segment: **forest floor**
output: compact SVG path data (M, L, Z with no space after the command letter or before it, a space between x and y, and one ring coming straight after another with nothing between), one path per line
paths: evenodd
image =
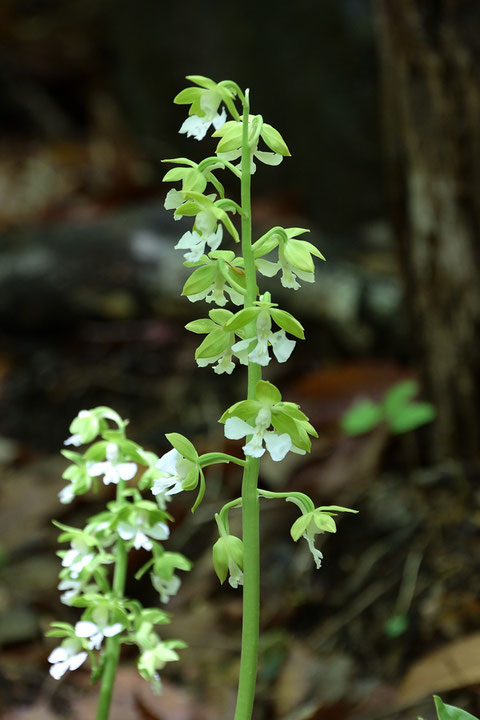
M294 489L309 493L318 505L333 503L357 508L360 514L340 519L337 535L322 536L323 567L316 571L305 542L293 543L289 533L296 509L288 503L264 502L261 509L262 561L261 638L256 720L324 720L432 717L431 693L435 692L476 713L480 706L475 687L480 681L480 635L478 631L480 570L480 497L474 472L452 461L437 467L422 467L422 432L393 439L383 427L358 438L346 438L339 430L340 417L356 396L378 397L396 380L409 373L392 362L365 360L317 364L318 368L279 379L286 399L298 401L321 433L309 457L295 456L278 466L266 460L262 466L262 486L278 490ZM44 338L40 349L25 354L25 344L10 338L11 354L3 360L3 398L16 398L9 411L28 429L17 438L3 439L0 448L2 469L0 515L1 538L0 595L0 707L4 720L85 720L94 716L97 688L89 685L88 672L81 669L56 683L48 674L48 655L54 643L43 636L51 620L76 621L78 610L60 605L56 587L59 564L53 518L78 527L112 496L109 487L65 507L57 501L66 462L58 453L44 451L30 442L31 423L51 425L53 442L61 446L60 419L75 400L84 407L111 401L131 417L131 437L160 454L168 449L162 433L174 430L187 434L202 452L226 446L216 421L227 403L234 400L232 380L193 367L193 342L172 320L152 321L148 333L141 322L131 342L132 325L104 325L93 343L91 331L53 344ZM122 657L112 715L117 720L221 720L232 716L241 628L241 594L227 586L220 587L211 564L211 547L215 538L213 516L224 501L238 494L240 477L236 471L215 466L207 476L207 497L193 517L190 512L191 498L187 493L175 496L168 509L176 520L169 547L184 553L195 563L169 607L173 622L165 628L164 637L179 637L189 643L179 662L164 672L164 693L157 698L137 674L133 657L127 650ZM129 582L128 592L151 604L158 602L145 583ZM37 396L38 377L28 371L28 356L39 373L43 366L45 394ZM144 561L140 551L130 559L130 577ZM230 443L227 450L238 453L240 443ZM298 348L300 369L305 349Z

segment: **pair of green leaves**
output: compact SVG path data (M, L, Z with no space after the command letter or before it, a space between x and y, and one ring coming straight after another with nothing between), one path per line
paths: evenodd
M413 380L407 380L396 384L386 392L380 403L367 399L356 402L344 415L341 422L342 430L348 435L360 435L371 430L382 422L386 423L390 431L394 434L406 433L432 421L436 415L435 409L431 404L424 402L414 402L413 398L419 393L419 387L417 382Z

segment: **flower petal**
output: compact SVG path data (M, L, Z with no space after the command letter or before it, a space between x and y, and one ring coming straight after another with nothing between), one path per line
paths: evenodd
M62 662L68 658L69 654L66 648L62 646L57 646L50 654L47 660L51 663L57 663Z
M87 659L88 655L87 651L83 651L76 654L69 659L68 664L70 670L75 670L82 665L85 660Z
M273 352L278 362L285 362L290 356L296 344L296 342L287 338L284 330L279 331L271 334L269 338L270 343L272 346Z
M225 436L229 439L237 440L252 434L255 432L255 428L250 425L243 420L237 417L233 417L226 420L224 428L224 432Z
M137 467L136 463L130 462L123 463L119 463L116 468L119 475L121 479L126 481L132 479L136 475L137 471Z
M89 638L93 636L97 632L99 628L96 624L90 621L78 621L75 626L75 633L77 637L84 638Z
M123 625L120 623L115 623L114 625L108 626L103 629L103 635L107 637L111 637L116 635L120 633L123 629Z
M269 453L274 461L281 461L292 447L292 442L290 437L287 433L279 434L275 432L266 431L264 436L265 444Z

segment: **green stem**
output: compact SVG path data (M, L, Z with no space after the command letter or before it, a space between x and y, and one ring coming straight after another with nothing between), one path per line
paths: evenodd
M242 529L244 548L244 569L243 613L241 659L235 720L251 720L255 691L258 649L259 627L259 502L257 488L259 464L259 459L248 456L242 482ZM241 168L242 246L246 283L244 307L252 307L257 297L256 270L251 243L251 183L250 164L251 154L248 135L249 129L249 96L246 90L243 106L243 123ZM261 380L261 367L257 364L248 362L248 399L255 399L257 381ZM255 328L252 324L251 335L255 334Z
M259 489L258 492L260 496L271 499L284 499L295 498L302 503L305 507L306 512L312 512L316 509L313 502L306 494L299 492L294 491L288 492L280 492L270 491Z
M223 463L227 464L231 462L240 466L245 466L246 462L245 461L225 453L217 452L210 453L206 453L200 456L199 461L201 467L205 467L210 465Z
M108 720L115 678L120 652L120 636L114 636L106 639L106 644L104 664L97 711L96 720ZM127 552L125 542L119 537L116 543L116 556L112 589L114 597L119 598L123 598L126 579L127 563ZM122 496L125 482L120 480L117 489L117 502Z

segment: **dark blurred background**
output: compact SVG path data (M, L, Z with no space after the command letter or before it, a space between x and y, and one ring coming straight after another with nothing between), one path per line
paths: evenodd
M325 0L321 2L167 3L160 0L3 0L0 6L0 428L2 563L0 570L0 702L7 718L92 717L94 700L81 671L58 688L45 678L48 647L41 634L51 619L75 619L70 609L59 606L56 589L55 534L48 525L53 516L77 526L110 495L65 507L57 505L64 461L57 455L72 419L81 409L107 403L131 420L131 437L160 454L167 450L164 432L183 431L205 451L223 442L217 419L229 402L238 400L239 369L233 380L194 366L196 341L182 326L205 309L178 296L186 273L174 245L190 223L175 223L164 209L163 158L186 156L199 161L216 146L177 134L186 110L171 103L190 73L231 80L251 89L252 109L280 130L293 155L277 168L259 167L254 177L253 222L257 236L273 225L306 227L328 261L317 269L317 283L295 293L274 286L275 298L302 321L308 334L287 366L271 366L265 375L280 385L286 398L300 403L321 433L310 458L276 467L265 463L262 481L269 488L302 488L322 503L354 504L361 514L340 524L338 536L324 543L325 567L315 574L301 548L290 543L291 509L275 506L263 512L263 635L257 719L312 720L428 715L430 705L411 707L435 691L478 713L479 542L478 445L480 433L479 376L480 84L478 80L480 5L474 0ZM236 673L240 610L238 595L217 589L209 561L213 512L239 487L236 475L215 471L204 508L191 520L187 497L171 505L179 527L172 545L198 562L171 607L179 619L171 625L191 646L171 675L160 707L136 680L129 655L122 669L124 694L116 718L213 718L229 716ZM378 400L393 383L408 377L419 379L422 396L434 404L438 418L423 430L393 439L383 425L359 438L346 438L339 429L343 413L359 396Z

